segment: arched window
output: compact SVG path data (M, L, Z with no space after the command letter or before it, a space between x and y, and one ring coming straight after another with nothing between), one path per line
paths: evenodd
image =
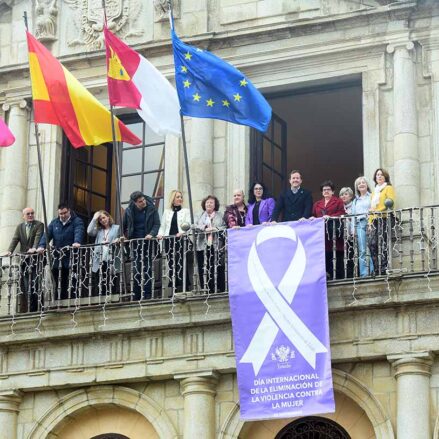
M302 418L292 422L286 426L276 435L275 439L347 439L351 439L349 435L344 428L332 420L320 417L315 417L311 416L309 417Z

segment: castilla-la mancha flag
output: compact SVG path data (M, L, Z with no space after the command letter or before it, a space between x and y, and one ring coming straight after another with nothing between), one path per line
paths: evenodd
M113 140L111 122L111 114L45 47L27 31L27 35L34 113L34 119L36 123L46 123L61 126L73 147L77 148L88 145L100 145ZM119 119L115 118L115 128L116 140L135 145L141 144L141 140L124 125Z
M177 93L170 83L150 62L119 39L105 26L104 32L106 47L107 69L107 77L110 105L135 108L139 115L152 130L159 135L172 134L181 136L180 108Z
M2 118L0 118L0 147L6 147L11 145L15 142L15 138L14 136Z

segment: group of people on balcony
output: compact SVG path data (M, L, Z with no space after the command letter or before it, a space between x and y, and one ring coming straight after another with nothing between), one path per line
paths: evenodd
M346 186L340 190L340 197L336 197L334 183L328 179L321 184L322 198L314 203L310 191L302 187L302 173L297 170L291 171L289 179L290 187L280 194L277 200L269 196L263 182L257 181L251 185L247 205L243 190L234 190L233 203L225 208L224 214L220 213L220 204L217 196L209 195L203 199L201 205L202 211L192 226L198 233L195 241L196 261L200 286L208 291L224 291L225 283L224 238L220 231L229 228L274 224L279 221L299 221L321 217L327 218L325 239L326 267L328 278L342 278L358 274L362 277L385 272L387 265L387 216L384 212L395 204L395 195L388 172L381 168L375 171L373 178L375 185L373 191L364 175L354 181L354 190ZM113 271L120 272L124 260L132 262L133 280L133 294L135 300L152 298L152 264L157 251L157 243L167 236L162 248L167 257L169 284L178 291L182 289L185 278L186 290L191 288L191 281L188 275L188 264L183 262L189 241L182 239L191 227L190 210L184 207L182 191L175 190L170 193L168 204L160 218L153 199L138 191L132 193L123 218L123 231L114 222L110 214L103 210L96 212L87 228L88 235L95 238L92 261L92 272L100 275L101 291L107 292L109 281L108 276L110 263ZM75 280L69 277L71 251L83 243L85 231L83 221L66 204L59 204L58 215L49 225L47 238L43 230L43 223L34 219L34 210L28 207L23 210L23 223L18 224L7 253L12 254L19 242L21 253L44 253L47 240L52 243L52 273L56 285L60 284L60 299L65 299ZM127 251L110 249L109 244L116 243L121 237L131 241ZM37 307L36 298L31 297L24 307L34 311ZM354 251L356 247L358 254L358 273L354 272ZM22 290L29 291L29 285L22 284ZM346 217L342 223L339 217Z
M229 228L263 224L272 224L278 222L282 217L282 221L297 221L322 217L328 218L326 225L325 247L327 276L331 279L358 276L365 277L371 275L385 273L387 266L387 235L388 231L386 210L393 207L395 202L395 194L388 172L379 167L372 176L375 185L372 190L366 177L360 176L354 181L354 191L349 187L342 188L339 193L339 197L335 195L335 186L331 180L324 181L320 187L322 198L314 203L310 191L302 187L302 173L296 169L292 171L289 178L290 188L281 193L276 201L267 195L264 184L258 181L251 185L247 206L244 201L244 194L242 190L236 190L233 195L234 203L226 207L224 217L225 225ZM354 261L355 245L358 252L358 273L354 273L355 267ZM343 222L335 218L347 217Z

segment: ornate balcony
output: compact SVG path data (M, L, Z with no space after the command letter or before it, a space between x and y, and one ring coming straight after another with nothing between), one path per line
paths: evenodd
M115 307L131 305L147 306L154 303L172 303L185 300L205 300L210 297L219 297L227 291L227 230L208 234L194 231L180 238L166 237L162 240L127 240L105 245L86 245L76 248L51 249L51 269L46 254L17 254L0 258L1 268L1 316L15 319L35 313L41 316L60 311L77 312L84 308L109 310ZM343 292L345 299L355 301L375 284L381 293L390 294L389 282L406 277L419 277L425 279L428 290L432 277L438 274L436 229L438 220L438 206L425 207L395 210L369 219L359 216L326 219L326 265L330 300Z

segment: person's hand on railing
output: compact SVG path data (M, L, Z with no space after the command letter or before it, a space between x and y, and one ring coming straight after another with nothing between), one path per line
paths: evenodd
M82 245L79 243L73 243L72 246L74 248L78 248Z
M36 252L38 250L35 248L29 248L27 252L28 254L32 254Z
M163 235L157 235L157 239L160 240L162 240L163 239Z
M44 253L46 249L43 247L38 247L37 249L37 253L41 254Z
M148 234L145 236L146 237L144 238L149 240L153 238L154 237L150 234Z

